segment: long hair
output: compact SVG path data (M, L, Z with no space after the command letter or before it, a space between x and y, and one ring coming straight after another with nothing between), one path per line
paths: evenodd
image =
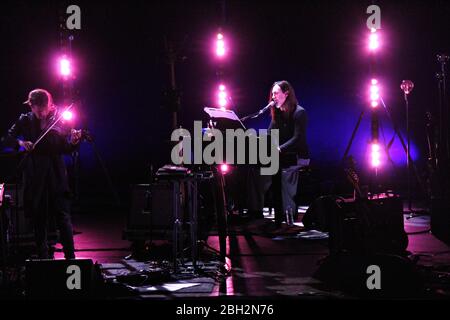
M284 94L288 93L286 100L283 105L286 108L288 115L291 115L296 108L297 104L298 106L298 101L296 97L294 89L288 81L283 80L281 81L275 81L271 87L269 95L269 102L271 101L272 95L272 90L275 85L278 85L281 89ZM271 113L272 121L275 122L275 115L276 109L277 108L273 107L271 109Z

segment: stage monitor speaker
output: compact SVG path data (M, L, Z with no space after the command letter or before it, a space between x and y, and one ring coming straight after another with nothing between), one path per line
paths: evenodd
M313 277L318 279L330 287L359 298L390 299L416 299L425 297L425 283L424 278L415 264L407 258L401 256L389 254L379 254L359 255L340 253L342 254L331 255L322 260Z
M101 277L98 265L94 265L91 259L80 259L78 260L27 260L25 265L26 291L26 297L29 299L39 299L85 299L94 298L95 294L99 287Z
M397 195L385 195L383 194L368 200L360 200L346 199L334 196L327 196L318 198L310 207L306 213L303 220L306 228L311 229L316 229L330 232L329 242L330 253L346 252L351 253L387 253L400 254L404 253L408 245L408 238L404 229L402 199Z

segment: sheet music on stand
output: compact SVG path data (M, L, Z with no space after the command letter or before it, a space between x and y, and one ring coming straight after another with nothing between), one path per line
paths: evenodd
M234 111L230 110L225 110L217 108L213 108L205 107L204 110L210 117L211 118L215 119L219 118L223 119L227 119L239 122L240 125L243 130L246 130L246 128L240 119L235 113Z

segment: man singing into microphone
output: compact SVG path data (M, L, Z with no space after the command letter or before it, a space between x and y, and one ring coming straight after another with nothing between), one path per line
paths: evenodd
M16 148L22 147L27 153L19 166L19 174L23 173L24 187L24 205L25 215L33 220L38 257L43 259L52 258L47 241L47 225L50 213L54 214L60 234L60 239L66 259L75 259L75 253L71 220L70 215L69 189L66 168L62 155L74 151L81 139L81 132L76 130L68 131L55 126L38 144L34 144L38 138L56 119L57 110L53 104L52 97L49 92L43 89L35 89L29 93L28 100L23 103L29 105L31 112L22 115L9 130L7 136L4 140L4 144Z
M249 192L251 193L255 192L260 194L254 195L249 208L253 215L257 212L256 216L262 216L262 209L264 205L264 195L272 183L275 212L275 220L277 225L281 225L287 211L291 211L295 215L297 208L294 198L296 194L300 168L309 165L309 154L306 136L307 120L306 110L299 105L293 88L288 81L277 81L271 86L270 97L274 103L271 107L271 121L269 129L279 129L279 137L280 169L276 175L267 177L260 176L259 179L252 180L256 182L255 188Z

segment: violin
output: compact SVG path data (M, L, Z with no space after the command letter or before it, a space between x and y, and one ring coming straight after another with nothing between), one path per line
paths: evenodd
M44 130L42 134L39 136L34 144L34 147L43 140L42 139L52 131L58 134L66 136L66 135L70 134L71 140L76 139L80 141L85 140L89 142L93 141L92 137L87 129L77 129L69 128L66 123L63 122L63 118L64 112L69 111L73 107L73 103L61 112L56 111L49 119L50 123Z

